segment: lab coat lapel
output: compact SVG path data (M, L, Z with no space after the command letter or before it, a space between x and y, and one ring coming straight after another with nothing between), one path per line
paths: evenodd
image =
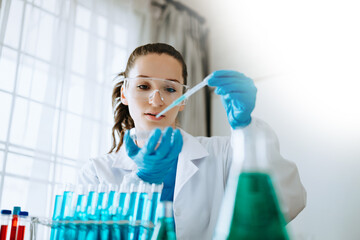
M181 152L179 155L177 170L176 180L174 194L174 200L177 196L186 182L190 180L191 177L198 171L198 167L196 165L193 161L194 160L203 158L209 155L208 151L204 148L196 138L182 130L181 129L181 133L183 137L183 147Z

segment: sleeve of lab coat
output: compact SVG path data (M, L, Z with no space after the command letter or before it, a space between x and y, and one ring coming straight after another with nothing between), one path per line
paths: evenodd
M278 159L276 159L271 166L271 174L274 186L277 193L281 208L284 214L286 220L289 222L297 216L304 208L306 204L306 191L301 182L297 167L294 163L282 158L279 154Z
M259 119L253 118L251 125L260 131L262 138L265 138L264 144L266 148L261 147L261 150L266 152L265 154L260 154L267 157L268 165L268 171L272 179L277 196L283 213L288 223L297 216L304 208L306 204L306 191L301 182L298 170L294 163L283 158L280 153L279 141L275 133L268 124Z
M77 180L78 184L88 185L89 184L99 184L99 180L97 176L97 175L92 159L89 160L80 170L78 173Z
M266 138L266 155L268 159L269 165L269 172L271 175L275 189L277 193L278 199L286 220L289 222L297 216L304 208L306 204L306 198L307 194L305 189L301 182L298 170L296 164L283 158L280 153L280 147L278 139L275 133L268 124L258 119L255 119L255 123L258 128L262 129L265 134Z

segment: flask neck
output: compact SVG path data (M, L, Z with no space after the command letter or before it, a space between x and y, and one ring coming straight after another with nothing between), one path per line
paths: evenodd
M236 171L237 173L244 172L267 172L268 166L268 152L267 150L266 135L261 128L258 128L255 123L248 125L247 127L233 130L232 134L232 138L233 160L232 165L233 171Z

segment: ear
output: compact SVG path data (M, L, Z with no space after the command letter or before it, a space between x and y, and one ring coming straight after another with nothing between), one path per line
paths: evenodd
M124 87L124 84L121 88L121 103L125 105L128 105L128 101L126 97L125 91L126 91Z

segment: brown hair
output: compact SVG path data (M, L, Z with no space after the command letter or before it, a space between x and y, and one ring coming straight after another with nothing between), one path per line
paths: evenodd
M134 127L134 122L129 112L128 106L121 103L121 88L123 84L123 81L118 81L115 85L112 94L112 105L114 113L114 125L112 129L112 133L113 143L109 153L113 152L115 150L116 153L120 148L123 143L123 138L125 131L130 129ZM153 53L160 54L166 54L175 58L181 63L182 67L182 74L184 81L185 86L187 82L187 69L186 65L182 56L176 49L169 45L164 43L153 43L137 47L130 55L124 72L119 73L115 79L124 78L128 77L130 71L134 65L137 58L143 56ZM117 142L116 135L119 137L119 142Z

